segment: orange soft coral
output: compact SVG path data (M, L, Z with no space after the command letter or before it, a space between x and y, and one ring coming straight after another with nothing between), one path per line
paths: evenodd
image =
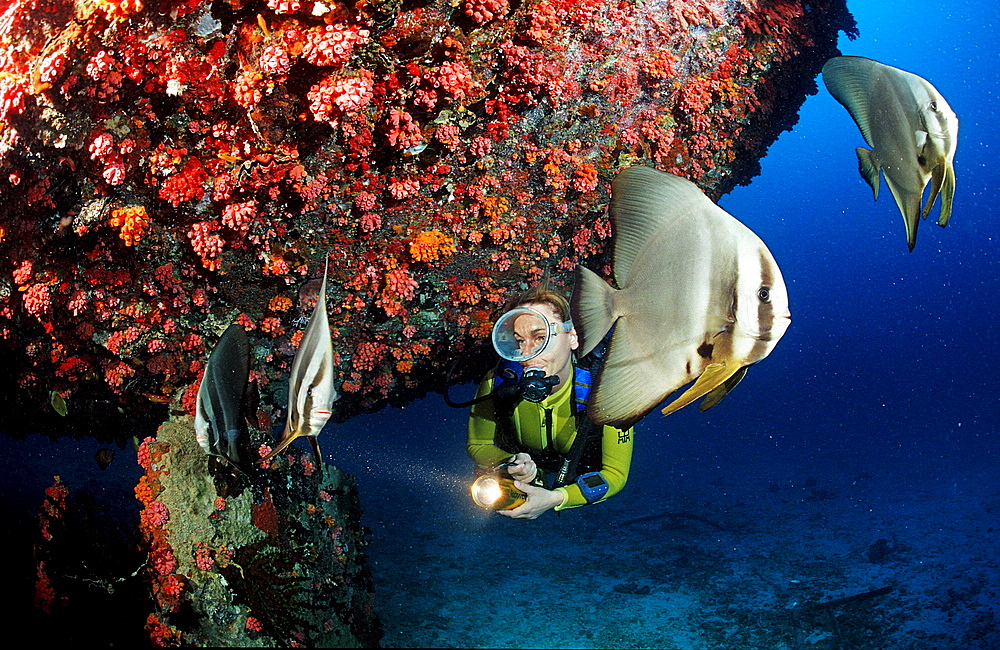
M454 240L437 229L432 229L418 234L410 243L409 249L411 257L417 262L429 262L438 260L442 256L450 255L456 252Z
M119 236L124 242L126 246L132 246L139 242L148 229L149 219L145 206L129 206L116 208L112 211L109 224L120 229Z

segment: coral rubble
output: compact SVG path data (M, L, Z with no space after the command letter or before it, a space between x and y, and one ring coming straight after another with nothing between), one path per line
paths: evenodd
M134 492L143 505L139 523L148 552L146 573L155 600L145 622L150 639L157 645L240 646L302 645L325 647L377 646L382 631L373 610L373 588L364 550L367 543L360 521L360 505L353 478L331 466L317 467L308 456L292 450L248 476L218 471L213 481L208 457L194 441L193 419L180 411L161 426L155 439L149 436L140 446L139 461L146 470Z
M791 125L823 62L836 53L837 32L854 30L843 0L541 0L319 1L202 0L10 0L0 12L0 337L4 429L74 429L105 438L108 431L151 434L175 395L198 382L206 350L233 319L249 330L263 396L276 403L327 255L331 261L329 299L341 399L335 406L337 420L439 389L450 361L488 333L491 315L513 287L552 271L560 281L578 260L603 255L611 231L603 211L611 178L623 167L642 161L690 177L714 198L753 177L766 146ZM64 401L66 417L51 410L55 394Z

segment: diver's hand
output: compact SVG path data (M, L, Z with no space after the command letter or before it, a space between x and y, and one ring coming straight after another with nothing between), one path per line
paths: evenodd
M507 466L507 470L513 479L527 483L531 483L535 478L537 474L537 468L535 463L527 453L522 452L515 455L511 464Z
M548 510L560 505L563 499L562 493L554 490L549 490L535 486L516 480L514 486L526 493L527 497L525 503L513 509L496 511L502 515L513 518L535 519Z

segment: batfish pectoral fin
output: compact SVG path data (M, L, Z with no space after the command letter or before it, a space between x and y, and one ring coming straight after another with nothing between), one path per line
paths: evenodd
M859 166L859 172L873 190L874 200L878 199L880 187L880 172L878 164L872 159L873 151L862 147L857 147L856 150Z
M690 388L670 404L662 409L661 413L665 416L670 414L691 403L721 386L744 366L735 360L724 361L710 364Z
M704 412L714 407L739 384L746 374L747 370L750 366L743 366L721 384L707 393L704 398L698 406L699 411Z

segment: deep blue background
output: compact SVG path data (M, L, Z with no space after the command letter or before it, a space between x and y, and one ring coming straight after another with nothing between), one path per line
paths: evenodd
M997 153L1000 88L1000 11L994 0L972 2L850 1L861 35L854 42L841 35L842 53L869 57L925 77L946 97L960 121L953 217L946 229L936 226L937 209L920 225L915 251L907 251L902 219L888 189L877 202L858 172L854 147L866 145L853 120L818 81L819 93L807 99L794 130L784 133L766 154L759 178L723 198L720 205L760 234L780 264L790 293L793 324L770 357L751 370L743 383L716 408L703 414L690 407L662 419L655 412L638 425L633 475L625 493L650 487L667 473L678 479L713 471L744 472L748 481L786 480L833 465L953 462L958 474L964 458L997 458L1000 280ZM336 465L358 476L363 489L375 494L420 486L458 499L470 465L464 454L465 413L449 410L435 394L405 409L387 411L327 429L324 446ZM377 496L367 504L377 526L381 509Z
M771 358L752 371L731 402L708 416L717 426L749 437L756 430L776 437L776 445L808 454L839 452L849 447L902 449L984 444L984 451L994 453L999 407L997 378L1000 301L997 173L1000 60L997 37L1000 13L996 2L850 2L862 36L855 42L841 36L842 53L867 56L925 77L946 97L960 121L953 220L944 230L935 224L937 210L920 226L915 251L907 253L902 219L888 190L876 202L857 170L854 147L866 145L849 115L823 88L805 103L794 131L783 134L764 159L762 176L723 199L722 205L755 230L768 244L782 268L791 293L793 324Z

